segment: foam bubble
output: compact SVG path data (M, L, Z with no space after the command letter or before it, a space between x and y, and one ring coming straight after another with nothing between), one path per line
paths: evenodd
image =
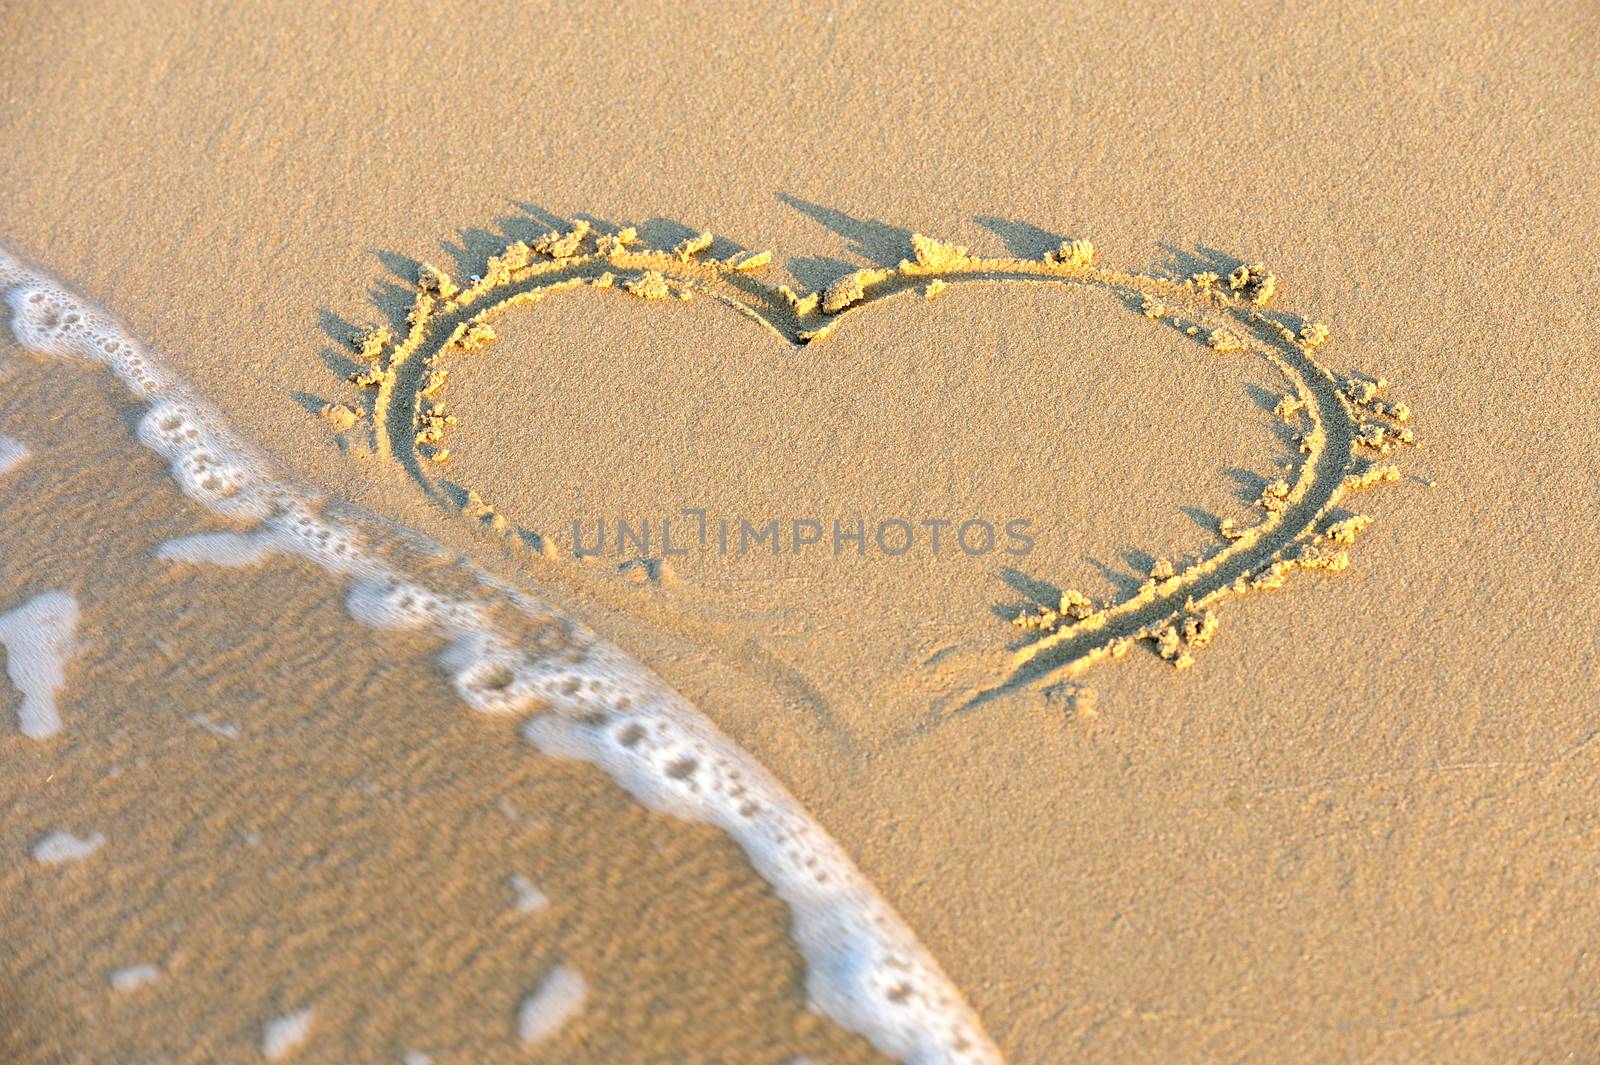
M214 512L231 518L260 520L269 516L281 501L255 474L236 441L194 402L163 398L155 400L136 430L140 441L167 460L184 493Z
M520 1007L517 1020L518 1034L524 1044L533 1045L549 1039L581 1010L587 996L587 983L577 971L561 963L548 972L534 992L526 997Z
M109 981L113 989L120 993L130 993L141 989L153 983L159 978L160 970L153 964L138 964L117 969L110 974Z
M22 696L18 711L21 732L30 738L45 739L57 734L62 726L55 702L55 693L63 686L66 662L76 649L75 636L78 614L77 601L70 595L59 590L36 595L20 607L0 616L0 640L7 648L7 674Z
M483 620L479 612L447 601L412 582L397 579L391 574L367 577L353 582L347 601L347 608L356 619L374 627L407 630L433 625L440 625L462 630L483 628Z
M306 559L352 581L346 604L354 618L378 628L435 630L446 639L440 661L465 706L485 714L547 711L524 727L525 736L546 753L594 762L642 802L654 808L719 826L743 847L753 867L791 907L793 936L807 964L806 985L810 1007L870 1040L881 1052L920 1065L999 1062L999 1054L939 966L840 848L783 786L688 703L640 665L573 625L553 637L516 638L493 619L521 614L531 633L553 616L542 604L461 562L451 575L468 574L473 597L429 591L426 573L398 572L362 534L384 526L353 507L329 504L245 442L108 316L0 251L0 285L9 286L13 331L20 342L36 351L94 359L106 365L151 406L139 427L138 438L168 461L182 491L214 513L242 524L235 532L186 537L161 546L160 555L175 562L252 566L274 551ZM579 974L559 966L521 1007L518 1031L541 1039L580 1007L586 990ZM304 1011L269 1023L262 1049L274 1058L297 1046L309 1032L310 1012ZM59 688L59 654L54 674L26 671L34 691ZM442 548L395 530L391 538L440 559Z
M540 912L548 908L550 904L549 898L525 876L514 874L509 880L511 886L516 895L515 909L520 913L533 913Z
M97 833L88 837L79 837L61 830L52 832L37 843L32 850L32 857L41 864L53 866L87 859L105 843L105 837Z
M25 445L11 437L0 436L0 476L8 473L30 457L31 453Z
M314 1016L312 1009L303 1009L269 1020L262 1027L261 1052L270 1061L281 1060L305 1043L309 1037Z

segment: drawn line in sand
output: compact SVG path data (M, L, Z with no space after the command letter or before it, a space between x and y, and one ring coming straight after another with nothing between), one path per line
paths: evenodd
M530 715L521 733L546 754L589 760L650 809L717 826L742 847L753 869L789 907L791 937L804 960L809 1008L867 1039L884 1055L915 1065L986 1065L1002 1058L959 993L911 931L836 843L782 784L659 678L570 619L419 536L298 482L241 437L111 316L0 249L0 288L12 311L10 326L19 343L32 352L98 361L149 406L137 429L138 440L164 458L185 495L235 525L234 539L190 541L173 555L235 565L279 554L302 558L348 584L347 606L354 619L381 629L430 629L442 637L441 664L464 705L477 712ZM302 1010L264 1028L261 1052L286 1054L310 1033L310 1013Z
M1162 658L1183 670L1218 631L1218 605L1232 595L1280 587L1295 570L1342 571L1349 563L1347 548L1372 522L1365 514L1341 519L1336 511L1352 492L1399 480L1399 469L1379 459L1415 442L1409 405L1389 400L1384 379L1331 371L1316 355L1330 337L1326 326L1267 311L1280 282L1263 264L1242 265L1226 276L1209 270L1174 279L1095 266L1095 248L1089 241L1071 240L1036 260L973 257L967 248L914 234L898 267L859 269L806 296L752 276L771 262L771 254L742 252L720 260L707 255L715 237L707 231L668 250L644 249L634 228L605 233L580 220L571 230L552 232L534 243L511 242L464 288L432 264L421 265L404 335L396 339L386 328L361 329L349 338L357 356L371 364L349 380L374 392L364 413L342 404L323 408L335 430L350 430L365 416L378 454L399 461L432 498L458 507L429 470L451 460L445 436L458 421L443 401L452 362L495 342L494 318L562 292L597 288L652 302L708 297L796 346L824 340L849 315L907 292L934 299L960 283L1052 285L1111 295L1223 359L1255 355L1277 370L1287 389L1273 413L1293 429L1300 457L1289 475L1271 480L1255 504L1260 516L1251 526L1221 521L1216 545L1197 559L1158 562L1141 587L1123 599L1100 603L1069 589L1058 604L1016 618L1015 625L1039 635L1012 655L1001 678L969 695L956 714L1052 673L1077 673L1100 660L1121 657L1136 640L1151 641ZM510 520L471 488L460 512L502 538L515 539Z

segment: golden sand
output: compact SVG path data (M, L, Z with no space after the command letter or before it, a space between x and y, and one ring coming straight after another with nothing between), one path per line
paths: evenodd
M1010 1062L1588 1061L1600 1045L1600 917L1592 895L1600 726L1600 602L1584 569L1597 517L1593 147L1600 139L1594 18L1586 5L1227 9L1012 3L558 11L497 3L379 15L358 6L13 5L2 14L0 238L123 318L240 431L301 476L562 607L638 657L779 778L902 916ZM336 588L300 562L226 571L154 558L151 545L228 528L183 497L130 435L140 409L93 374L5 350L1 432L30 455L8 469L0 617L61 590L78 608L47 741L22 732L23 687L0 681L7 814L1 1057L22 1061L422 1061L840 1061L875 1060L868 1044L810 1010L790 909L719 832L645 810L592 768L539 755L509 721L457 713L432 638L352 627ZM955 509L1036 516L1040 547L1024 560L571 559L566 521L707 504L729 514L913 512L933 497ZM550 900L526 913L518 876Z

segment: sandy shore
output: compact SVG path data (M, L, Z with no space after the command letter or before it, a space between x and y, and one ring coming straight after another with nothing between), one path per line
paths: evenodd
M484 5L434 16L286 7L225 14L110 6L0 15L0 239L118 317L247 439L317 486L580 618L659 676L781 783L861 870L948 977L1008 1061L1582 1060L1600 1048L1592 893L1600 615L1586 567L1599 508L1593 16L1582 5L1406 11L1308 5L1268 12L809 7L802 13L631 8L625 16ZM0 615L53 591L70 593L76 645L57 699L61 729L46 739L25 735L21 687L0 683L6 854L1 1045L16 1060L260 1061L269 1023L315 1007L290 1061L525 1061L520 1009L558 966L583 975L583 1005L540 1045L551 1060L768 1061L874 1059L863 1034L812 1008L793 914L742 848L711 826L645 809L599 768L544 756L526 741L522 717L463 713L438 660L438 638L352 624L342 587L304 561L177 567L153 552L170 539L232 528L183 494L135 435L144 406L87 364L60 363L8 346L0 431L27 454L0 472L10 503L0 556ZM439 399L459 422L409 461L384 453L368 418L342 430L318 412L371 409L353 329L404 330L421 263L467 287L507 245L587 222L664 252L704 229L717 242L684 261L769 249L772 264L749 274L748 306L777 284L801 295L914 256L913 232L965 245L974 257L1041 263L1073 238L1095 244L1095 268L1181 281L1218 271L1223 290L1241 307L1023 284L987 275L932 298L924 283L841 314L826 341L803 345L707 295L646 301L589 287L495 319L484 351L453 358ZM1400 480L1337 503L1370 518L1342 570L1219 601L1216 638L1176 671L1152 641L1073 673L1059 661L973 704L971 695L1010 678L1033 634L1010 623L1073 589L1102 605L1136 595L1161 560L1181 574L1270 512L1256 504L1307 460L1270 363L1209 345L1213 315L1249 314L1247 291L1227 289L1227 273L1262 261L1275 274L1262 305L1292 332L1325 323L1330 338L1308 354L1347 384L1382 377L1416 439L1353 452ZM701 508L714 520L1029 520L1028 553L715 551L666 556L659 518ZM577 559L572 524L652 520L653 549ZM55 831L90 848L59 865L34 856Z

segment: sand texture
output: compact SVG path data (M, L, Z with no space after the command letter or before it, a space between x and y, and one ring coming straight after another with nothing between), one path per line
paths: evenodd
M8 517L0 534L1 1059L14 1062L844 1062L1583 1061L1599 1058L1600 606L1590 563L1600 522L1600 328L1590 291L1600 270L1600 25L1588 5L1037 6L1033 4L398 8L376 5L14 5L1 14L0 471Z

